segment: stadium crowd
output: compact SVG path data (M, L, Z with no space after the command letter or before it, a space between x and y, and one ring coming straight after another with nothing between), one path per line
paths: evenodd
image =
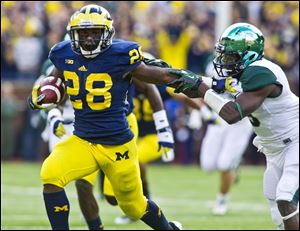
M214 53L215 36L216 2L210 1L131 1L22 1L1 1L1 8L1 160L16 159L32 161L42 160L46 157L39 154L46 153L46 145L42 142L41 135L45 121L41 120L39 113L28 110L25 99L29 94L35 79L40 75L41 65L47 57L50 48L56 43L62 40L66 33L66 25L72 13L84 5L91 3L102 5L114 16L115 38L136 41L142 45L143 50L163 59L175 67L188 69L196 73L204 74L208 63L212 60ZM279 1L275 2L259 1L232 1L232 22L250 22L262 30L266 39L265 46L265 56L280 65L287 75L292 91L299 96L299 1ZM176 141L176 163L187 164L198 163L200 146L205 132L205 125L199 130L192 129L187 126L190 109L185 105L170 99L166 106L170 122L172 125ZM256 164L264 163L263 155L257 154L255 149L250 143L245 155L245 163Z

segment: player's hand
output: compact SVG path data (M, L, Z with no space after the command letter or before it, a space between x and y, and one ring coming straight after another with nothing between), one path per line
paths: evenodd
M66 131L63 125L63 120L62 115L59 109L55 108L53 109L51 109L48 114L48 118L47 119L50 124L50 129L52 129L52 133L59 138L60 138L66 134Z
M147 65L156 66L164 68L172 68L172 66L163 60L161 59L150 59L144 58L143 62Z
M170 162L174 160L175 158L174 149L170 149L166 148L164 155L161 156L162 161L165 162Z
M46 95L42 94L38 95L38 91L40 87L40 85L38 84L34 86L31 94L28 98L27 101L29 106L32 110L37 109L49 109L55 106L56 105L52 103L48 104L43 104L41 103L45 96Z
M190 71L186 70L176 69L172 69L169 73L178 77L176 80L174 80L167 84L169 86L175 88L175 93L179 93L182 92L188 96L192 98L194 98L199 97L198 88L202 81L202 78L196 74Z
M63 125L63 121L59 119L57 119L54 121L53 128L53 134L59 138L60 138L66 134L66 131Z
M161 148L167 160L168 158L168 154L174 147L174 142L173 133L169 125L169 124L165 110L163 110L153 113L153 116L157 133L159 146L158 151L161 151Z
M174 152L173 150L174 146L174 142L173 133L170 127L166 127L168 128L161 129L157 131L158 136L158 140L159 146L158 151L161 151L161 149L163 153L162 157L162 160L166 162L171 161L174 159Z
M235 87L237 84L238 80L234 78L230 77L226 78L218 79L213 78L212 87L212 89L219 93L223 93L226 90L232 93L236 93L237 91Z

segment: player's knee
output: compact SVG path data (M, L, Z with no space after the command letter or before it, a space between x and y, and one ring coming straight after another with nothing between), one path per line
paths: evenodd
M232 169L233 169L233 167L230 163L222 161L218 161L218 162L216 167L218 171L223 171L221 172L225 171L228 171Z
M119 202L119 205L122 210L126 215L132 219L137 220L141 218L144 215L147 202L146 203L146 198L145 201L145 206L141 206L141 204L136 201L130 201L132 202L125 201Z
M216 168L215 164L214 164L210 162L203 162L205 161L201 162L201 169L206 172L210 172L215 170Z
M118 205L118 203L115 197L113 196L105 195L105 198L110 205L114 206Z
M60 187L64 187L65 185L65 184L61 178L61 173L59 169L55 168L51 162L51 159L48 157L43 163L41 168L40 175L41 180L44 186L46 184L51 184L56 185Z
M299 214L299 211L296 204L291 201L291 202L283 200L278 200L277 203L278 208L280 213L283 220L287 220L292 218L298 214Z

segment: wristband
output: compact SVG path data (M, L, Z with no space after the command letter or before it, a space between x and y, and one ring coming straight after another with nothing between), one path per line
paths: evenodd
M225 99L215 92L214 90L210 89L208 90L207 90L204 96L204 100L213 110L219 114L219 113L225 104L226 104L231 101L227 99Z
M162 111L158 111L153 113L153 117L155 124L156 130L159 130L163 128L169 127L169 123L167 118L166 111L164 110L160 110Z
M50 121L55 117L62 117L62 114L59 109L55 108L51 109L48 113L47 120Z
M204 83L210 88L212 88L213 80L212 78L201 76L203 83Z

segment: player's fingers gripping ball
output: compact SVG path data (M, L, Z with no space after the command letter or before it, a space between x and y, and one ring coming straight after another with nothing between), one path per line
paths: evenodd
M59 78L53 76L49 76L42 80L40 84L40 88L38 90L38 94L39 96L44 95L44 96L41 101L42 104L57 104L61 102L64 96L65 92L65 87L63 81Z
M50 109L58 103L61 102L65 94L65 88L64 84L60 78L57 78L53 76L49 76L44 79L40 82L40 84L35 85L32 91L32 93L28 100L29 105L31 109Z
M31 109L43 109L42 105L40 103L43 99L45 96L44 94L38 95L38 91L40 87L40 85L38 84L36 85L35 85L33 89L31 94L28 99L28 103Z

